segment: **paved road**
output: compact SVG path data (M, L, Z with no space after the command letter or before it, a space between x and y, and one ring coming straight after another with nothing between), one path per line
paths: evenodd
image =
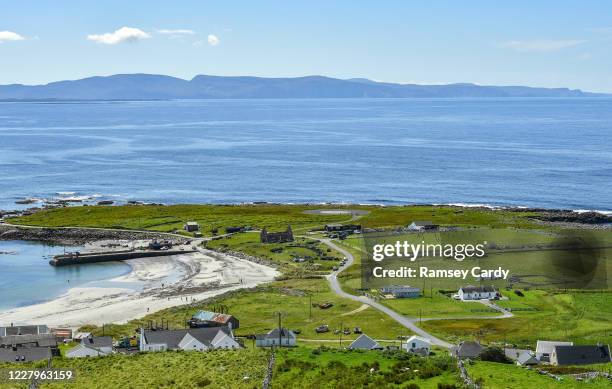
M330 274L326 277L328 280L332 289L337 295L362 303L366 304L386 314L402 325L416 334L430 339L432 343L438 346L446 348L452 348L452 344L436 337L417 326L414 322L417 319L406 317L379 303L365 296L356 296L343 291L338 281L337 276L354 262L354 258L352 254L346 250L338 246L329 240L323 239L321 242L343 254L347 259L346 264Z

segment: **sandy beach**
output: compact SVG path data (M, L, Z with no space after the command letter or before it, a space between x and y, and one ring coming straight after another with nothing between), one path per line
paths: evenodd
M94 282L85 286L71 288L64 294L50 301L0 312L0 325L21 324L45 324L51 326L65 326L75 328L86 324L123 323L169 307L191 303L235 289L253 287L259 284L273 280L279 273L273 268L233 256L200 249L195 253L163 257L136 259L126 261L131 267L131 271L127 274L110 280Z

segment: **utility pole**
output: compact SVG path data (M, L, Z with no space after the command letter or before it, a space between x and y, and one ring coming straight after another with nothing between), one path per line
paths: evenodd
M312 296L313 295L309 294L309 321L312 321Z
M341 321L340 326L340 338L339 343L341 349L342 346L342 342L343 328L343 324Z
M281 312L278 312L278 321L279 339L279 347L281 347L282 343L282 335L281 318Z

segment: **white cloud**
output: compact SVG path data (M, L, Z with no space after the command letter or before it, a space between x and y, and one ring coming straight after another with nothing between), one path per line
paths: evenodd
M167 35L194 35L196 32L192 30L188 29L160 29L156 31L158 34Z
M207 38L207 41L209 45L213 46L217 46L219 43L219 39L216 35L210 34L209 34Z
M99 34L88 35L86 40L89 40L104 44L114 45L123 42L132 42L144 39L147 39L151 37L149 34L137 28L123 27L111 33Z
M7 41L16 41L25 40L25 37L17 33L10 31L0 31L0 43Z
M500 47L514 50L520 52L553 52L579 45L586 42L585 40L540 40L520 41L515 40L501 43Z

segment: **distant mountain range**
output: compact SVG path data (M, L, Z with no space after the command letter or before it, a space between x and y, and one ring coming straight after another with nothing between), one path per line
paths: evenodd
M484 86L466 83L439 85L400 84L379 82L361 78L349 79L338 79L321 76L311 76L291 78L266 78L245 76L229 77L221 76L199 75L190 80L161 75L141 74L120 74L104 77L91 77L78 80L53 82L45 85L31 85L13 84L0 86L0 100L48 100L52 99L71 100L143 100L166 99L227 99L250 98L437 98L468 98L472 97L487 98L512 97L594 97L606 95L565 88L536 88L520 86Z

